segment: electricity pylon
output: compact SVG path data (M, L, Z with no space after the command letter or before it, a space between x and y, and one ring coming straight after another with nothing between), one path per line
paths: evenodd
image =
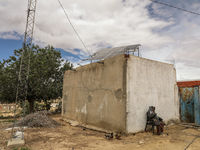
M30 66L30 57L32 49L32 42L33 36L34 22L35 18L36 4L37 0L28 0L28 3L27 18L25 32L23 46L23 50L21 58L19 74L18 78L18 82L17 89L15 105L14 118L15 120L15 116L16 106L17 102L23 102L24 104L24 114L22 115L25 115L25 102L27 99L28 81ZM13 136L14 121L13 122L13 126L11 136L11 140ZM22 139L24 139L23 130L23 126L22 129Z

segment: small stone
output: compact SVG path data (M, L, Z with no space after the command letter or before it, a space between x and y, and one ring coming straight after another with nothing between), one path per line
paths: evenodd
M173 123L171 123L167 126L172 126L176 124Z
M73 127L79 126L79 122L77 121L73 121L72 123L71 121L71 126L75 126Z
M84 130L86 130L86 128L81 128Z
M146 141L147 139L147 141L151 139L147 138Z
M64 121L63 118L59 118L59 121Z
M139 144L144 144L144 141L140 141Z
M161 136L166 136L166 134L162 134Z
M135 146L137 147L141 146L139 145Z
M200 129L198 129L199 130L200 132Z

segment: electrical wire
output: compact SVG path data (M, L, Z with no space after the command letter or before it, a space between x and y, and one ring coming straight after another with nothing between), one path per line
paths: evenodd
M78 34L72 23L69 18L64 8L59 0L58 1L66 16L69 22L77 36L86 49L90 55L91 57L91 54L86 46Z
M190 144L183 150L186 150L194 141L194 140L198 138L199 137L200 137L200 136L197 136L193 139L192 143L191 141Z
M181 10L182 11L184 11L192 14L199 15L200 15L200 14L195 12L189 11L185 9L184 9L174 6L160 2L152 0L149 1L151 1L155 3L156 3L170 7Z

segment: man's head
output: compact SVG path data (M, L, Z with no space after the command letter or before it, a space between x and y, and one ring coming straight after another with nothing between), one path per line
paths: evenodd
M155 111L155 107L153 106L149 106L149 110L154 111Z
M155 107L154 108L153 106L152 111L155 111Z

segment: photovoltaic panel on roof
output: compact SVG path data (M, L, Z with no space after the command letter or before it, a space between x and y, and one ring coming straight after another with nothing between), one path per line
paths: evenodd
M94 53L90 59L91 60L98 60L110 58L118 55L125 54L127 53L136 51L136 49L140 46L142 45L138 44L135 44L137 45L132 45L126 46L116 47L104 49L102 49Z

